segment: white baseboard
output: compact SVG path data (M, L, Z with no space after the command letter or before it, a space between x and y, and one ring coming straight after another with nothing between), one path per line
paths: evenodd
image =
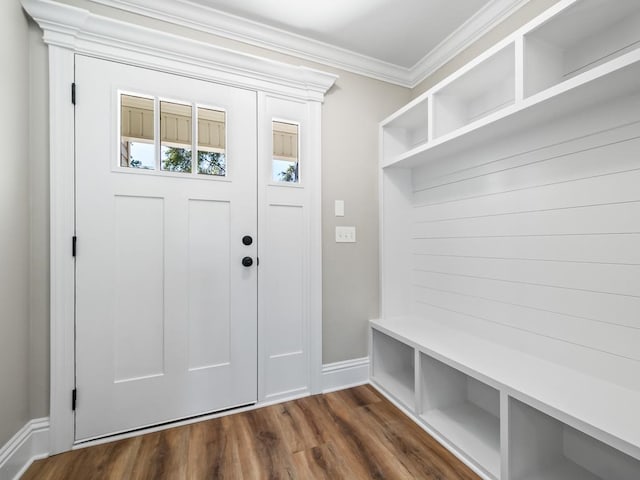
M49 418L32 419L7 442L4 446L0 447L0 480L18 480L31 464L36 460L47 457L49 452Z
M364 384L369 382L369 357L362 358L344 361L323 365L322 372L322 391L325 393Z

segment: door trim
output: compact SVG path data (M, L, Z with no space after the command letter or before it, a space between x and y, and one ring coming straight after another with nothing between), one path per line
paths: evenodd
M321 214L320 141L321 105L325 94L337 79L336 75L265 59L100 16L86 10L46 0L21 0L25 9L44 31L43 39L49 50L50 195L50 453L54 454L70 450L74 444L74 414L71 408L72 392L75 386L75 357L74 316L75 264L70 244L75 233L75 180L74 109L71 99L71 86L74 81L74 60L77 53L214 82L221 83L308 101L312 117L310 121L315 169L311 184L313 200L310 208L312 267L309 280L309 350L311 361L310 393L319 393L321 389L322 278L321 273ZM82 87L78 86L78 101L82 101ZM82 239L78 239L78 253L82 252ZM78 402L82 402L82 393L78 392Z

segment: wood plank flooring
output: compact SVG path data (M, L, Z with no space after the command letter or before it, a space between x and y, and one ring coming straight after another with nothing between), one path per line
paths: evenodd
M157 480L243 479L247 480L308 479L347 480L370 479L389 479L476 480L477 476L370 386L363 386L310 397L127 439L65 453L35 462L23 476L23 480L94 480L98 479Z

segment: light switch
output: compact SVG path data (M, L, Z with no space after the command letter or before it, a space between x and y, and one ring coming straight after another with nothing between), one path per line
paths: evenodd
M355 226L336 226L336 243L356 243L356 230Z
M344 200L335 200L335 216L338 217L344 217Z

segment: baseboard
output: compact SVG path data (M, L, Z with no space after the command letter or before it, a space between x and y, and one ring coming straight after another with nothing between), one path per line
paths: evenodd
M369 379L369 357L362 358L322 365L322 391L325 393L368 383Z
M32 419L7 442L4 446L0 447L0 480L18 480L22 475L33 462L38 459L47 457L49 450L49 418Z

